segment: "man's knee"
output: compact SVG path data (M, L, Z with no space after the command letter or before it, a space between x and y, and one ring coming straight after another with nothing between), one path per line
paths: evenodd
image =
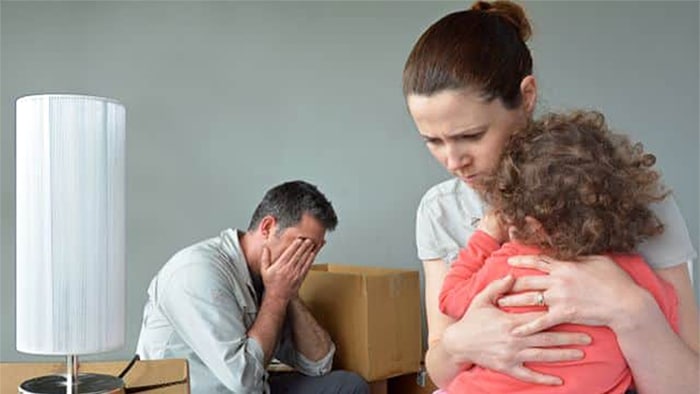
M338 394L369 394L370 392L368 383L359 375L353 372L341 370L335 370L326 375L329 384L336 388Z

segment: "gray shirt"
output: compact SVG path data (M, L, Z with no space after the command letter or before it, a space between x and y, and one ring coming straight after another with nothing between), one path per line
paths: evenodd
M178 252L167 262L153 279L148 289L148 299L145 306L141 331L137 346L137 352L142 359L186 358L189 364L192 393L269 393L268 377L262 348L256 340L247 336L247 332L256 319L261 299L250 273L239 243L239 231L227 228L217 237L200 242ZM275 354L276 358L296 368L299 372L313 376L323 375L331 370L334 351L334 345L324 358L315 362L309 360L294 349L290 324L286 320Z
M475 230L478 222L484 211L484 204L479 195L458 178L454 178L436 185L427 191L421 201L417 211L416 224L416 241L419 260L441 259L449 264L456 258L460 248L464 247L468 239ZM669 195L666 199L649 207L657 216L664 225L664 232L639 245L637 249L652 268L657 269L675 266L692 260L698 256L693 246L685 223L673 197Z

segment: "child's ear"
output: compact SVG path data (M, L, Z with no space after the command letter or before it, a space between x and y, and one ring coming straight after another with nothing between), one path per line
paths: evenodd
M530 216L525 216L525 224L528 233L533 235L542 243L551 245L551 240L548 233L545 230L541 222L535 218Z
M518 240L517 239L517 229L515 226L511 225L509 225L508 228L508 236L510 241Z
M525 219L526 225L531 233L538 233L542 231L543 231L543 227L540 221L535 218L530 216L526 216Z

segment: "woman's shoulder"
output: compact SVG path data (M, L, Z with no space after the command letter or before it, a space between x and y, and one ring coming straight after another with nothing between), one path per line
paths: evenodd
M657 235L638 245L637 250L654 269L671 267L688 261L697 258L697 253L693 245L684 219L673 196L669 194L665 199L657 203L651 204L649 207L654 213L664 226L664 230L661 234Z

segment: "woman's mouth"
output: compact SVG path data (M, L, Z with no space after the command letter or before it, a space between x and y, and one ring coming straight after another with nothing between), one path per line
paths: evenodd
M478 178L478 174L473 174L469 175L465 175L461 176L461 179L469 184L474 184Z

